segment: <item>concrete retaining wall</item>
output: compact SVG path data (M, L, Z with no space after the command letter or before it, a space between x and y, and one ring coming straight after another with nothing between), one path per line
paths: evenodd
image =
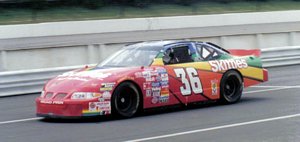
M282 11L280 12L244 13L212 15L189 16L169 17L147 18L108 20L92 21L64 22L33 24L0 26L0 71L7 71L46 68L68 66L97 63L121 48L125 44L148 40L175 39L187 39L213 42L228 49L237 48L244 49L276 47L293 46L300 45L300 11Z
M0 26L0 39L13 38L34 37L49 36L70 35L81 34L104 33L118 32L141 31L156 30L175 29L203 27L231 26L236 25L263 24L271 23L294 22L300 22L300 11L280 11L278 12L271 12L249 13L227 14L211 15L189 16L166 17L144 18L123 19L113 20L104 20L82 21L62 22L42 23L34 24L14 25Z

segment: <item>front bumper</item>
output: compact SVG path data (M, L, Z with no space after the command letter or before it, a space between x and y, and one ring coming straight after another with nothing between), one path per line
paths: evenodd
M93 109L91 104L98 104L97 100L82 100L78 101L70 100L59 101L54 101L48 100L46 101L40 98L36 98L36 115L40 117L57 118L77 118L95 116L107 115L110 114L110 107L104 110L98 107L99 108L95 107L93 107Z

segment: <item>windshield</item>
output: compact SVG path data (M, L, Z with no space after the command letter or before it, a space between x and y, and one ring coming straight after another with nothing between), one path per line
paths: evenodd
M143 48L123 48L123 49L117 52L111 56L107 59L97 65L99 67L123 67L142 66L148 66L152 63L154 58L156 57L159 52L159 51L148 49L150 48L141 49Z

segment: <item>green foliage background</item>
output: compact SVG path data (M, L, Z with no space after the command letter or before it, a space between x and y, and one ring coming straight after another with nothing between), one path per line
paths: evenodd
M140 8L146 7L152 4L176 4L185 6L189 6L193 4L193 3L202 2L216 2L224 4L235 2L251 1L252 2L265 2L270 0L3 0L5 1L0 1L0 7L12 7L16 8L17 7L39 9L43 9L60 6L78 6L87 8L94 9L100 8L109 5L122 5L127 6L142 7ZM300 1L300 0L293 0L296 1Z
M300 0L0 0L0 25L13 24L18 24L35 23L46 22L67 21L112 19L127 18L153 17L172 16L194 15L213 14L227 13L250 12L278 11L285 10L300 10Z

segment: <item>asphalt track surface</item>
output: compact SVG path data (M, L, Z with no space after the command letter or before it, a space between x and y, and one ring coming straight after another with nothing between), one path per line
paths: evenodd
M190 142L216 142L250 141L279 142L300 142L300 65L281 67L269 68L269 82L245 90L242 99L239 103L231 105L220 105L216 104L202 105L190 108L181 108L145 112L141 115L130 119L117 119L109 117L79 120L44 120L35 116L35 110L34 99L40 94L32 94L19 96L0 98L0 142L62 142L66 141L75 142L99 142L110 141L114 142L123 141L161 141L180 142L185 141Z

